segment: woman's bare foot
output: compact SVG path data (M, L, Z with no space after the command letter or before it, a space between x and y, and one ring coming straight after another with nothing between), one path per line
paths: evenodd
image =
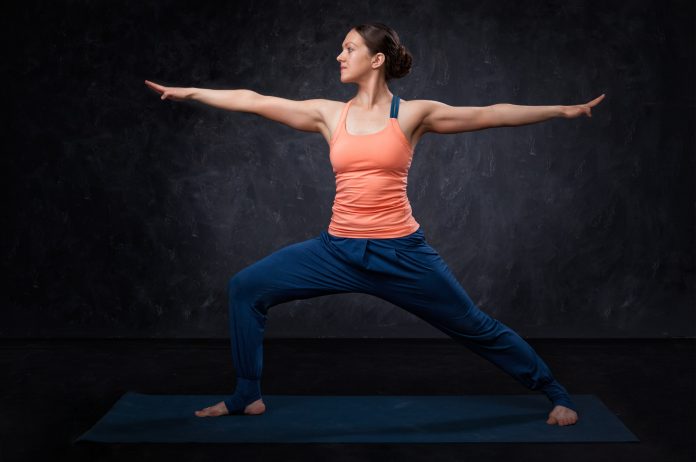
M554 425L558 424L560 426L571 425L575 424L578 420L577 413L573 410L569 408L565 407L561 405L556 405L550 413L549 418L546 422L547 424Z
M216 417L230 414L223 400L215 405L205 408L201 410L195 411L195 415L199 417ZM266 408L261 398L251 403L245 407L244 414L253 415L258 415L264 413Z

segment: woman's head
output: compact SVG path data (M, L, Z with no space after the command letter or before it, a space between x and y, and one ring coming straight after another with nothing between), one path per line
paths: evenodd
M384 24L380 23L368 23L353 27L346 36L342 48L342 53L336 58L341 64L341 80L345 82L357 80L361 77L377 72L387 81L396 78L400 78L410 73L412 65L412 55L401 43L396 32Z

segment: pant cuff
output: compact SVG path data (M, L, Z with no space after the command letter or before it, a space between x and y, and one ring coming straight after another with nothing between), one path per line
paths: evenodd
M556 379L542 387L541 391L545 393L554 406L559 405L569 408L577 412L577 407L566 390Z
M225 399L224 402L228 410L229 414L242 414L247 405L261 398L260 379L250 379L239 377L237 377L237 381L235 391L232 395Z

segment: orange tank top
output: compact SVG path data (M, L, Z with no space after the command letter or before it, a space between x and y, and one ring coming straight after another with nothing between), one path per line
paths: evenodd
M416 231L420 226L413 216L411 206L407 196L407 178L412 159L413 149L399 126L398 117L399 98L394 94L392 101L390 117L385 128L377 132L363 135L352 135L346 131L346 119L352 100L348 101L342 111L339 123L330 142L330 160L336 179L336 193L332 209L332 215L328 230L329 234L340 237L365 238L392 238L406 236Z

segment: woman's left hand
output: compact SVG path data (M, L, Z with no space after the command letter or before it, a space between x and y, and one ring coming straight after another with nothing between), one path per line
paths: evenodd
M605 94L603 94L591 101L585 104L578 105L564 106L562 107L563 113L564 118L574 118L586 113L587 117L591 117L591 108L595 106L604 98Z

